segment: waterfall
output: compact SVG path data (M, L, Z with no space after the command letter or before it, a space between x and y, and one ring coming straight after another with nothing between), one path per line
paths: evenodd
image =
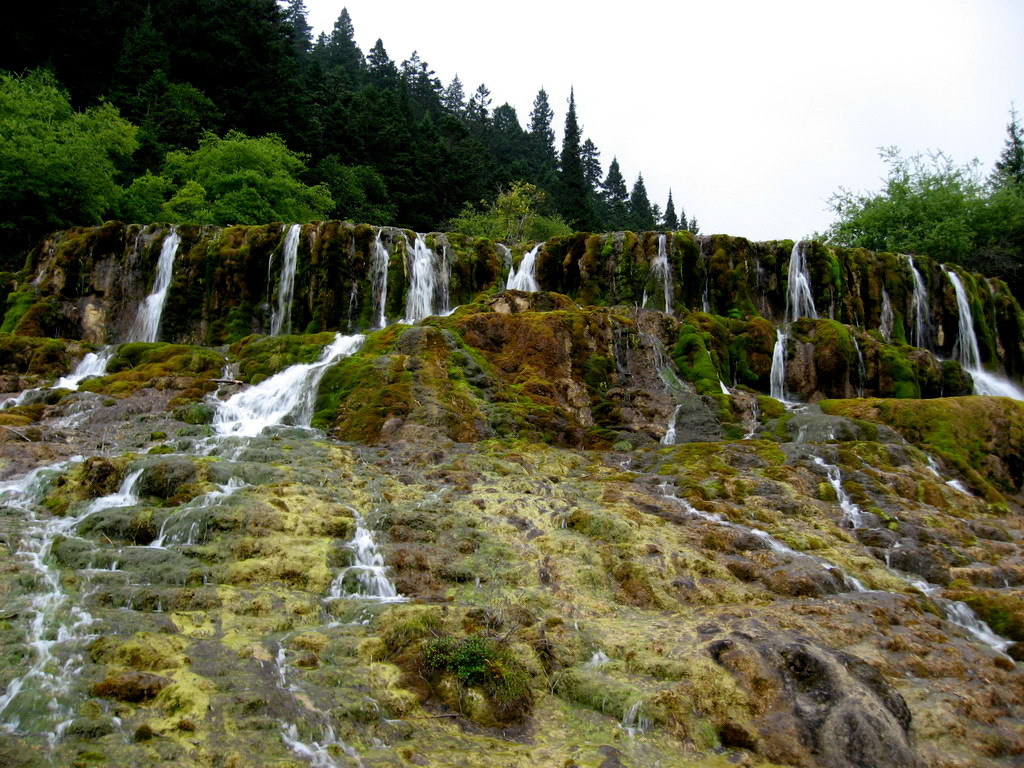
M218 405L212 424L218 435L257 437L265 428L283 423L286 418L295 426L309 426L320 380L328 368L339 359L355 354L365 338L361 335L344 336L338 333L333 342L325 348L319 360L313 363L293 365L258 384L234 395Z
M388 272L390 261L390 254L380 238L384 228L378 230L374 243L371 267L372 286L375 311L375 328L383 328L387 325L386 316L386 308L388 285Z
M627 734L631 738L649 729L652 723L649 718L640 713L644 703L642 699L636 701L630 706L624 709L623 715L620 726Z
M18 479L0 483L0 504L25 513L27 525L18 538L14 555L25 570L23 578L33 585L22 598L8 598L5 607L30 615L24 647L32 649L32 659L24 661L19 675L10 680L0 697L0 726L11 733L25 729L48 734L51 747L74 714L74 705L68 700L73 686L80 677L84 663L80 653L82 644L95 636L91 631L94 618L66 592L59 567L55 566L50 556L52 545L60 537L72 535L76 526L91 513L91 505L80 510L78 514L55 517L40 510L39 502L53 479L81 458L39 468Z
M661 443L665 445L674 445L676 440L676 422L680 411L682 407L681 405L677 405L674 410L672 415L668 423L665 434L661 440Z
M406 600L398 593L394 584L387 575L384 559L373 534L362 515L352 509L356 526L353 538L347 545L352 551L354 560L352 565L342 569L331 585L329 595L333 598L360 598L383 602L398 602ZM346 589L351 586L354 590Z
M921 275L915 265L912 255L906 255L905 258L912 276L913 290L911 297L911 314L914 319L914 332L912 341L914 346L925 348L930 348L930 337L929 316L927 300L927 290Z
M138 487L144 469L140 468L126 475L118 491L93 500L86 509L86 516L100 510L113 508L133 506L139 504Z
M538 243L521 258L518 271L513 267L509 275L507 290L519 290L529 292L536 292L540 290L535 278L536 257L543 243Z
M180 238L173 226L163 241L157 267L157 274L151 292L138 308L136 318L129 336L129 341L153 342L157 340L162 313L172 276L173 262L180 243Z
M104 375L108 365L114 354L115 347L106 347L98 353L88 353L82 358L71 373L58 379L53 385L52 389L67 389L76 391L83 379Z
M786 320L791 322L801 317L817 319L818 315L815 309L810 277L807 264L807 259L808 242L800 241L793 246L788 269L788 288Z
M781 328L777 330L776 341L774 346L770 374L770 396L782 402L786 402L785 393L785 383L786 373L785 369L787 336Z
M288 230L285 238L283 250L283 262L278 287L277 305L272 313L270 335L275 336L282 333L291 334L291 314L293 298L294 281L297 264L297 255L301 228L301 224L293 224ZM273 258L271 253L271 264Z
M879 331L883 337L888 343L891 339L891 335L894 321L894 315L889 294L883 285L882 292L882 308L879 327Z
M435 313L433 306L438 274L438 262L436 254L427 246L422 235L417 234L411 253L406 239L409 278L410 282L406 299L406 311L403 323L414 324Z
M815 456L813 462L826 470L829 483L835 492L845 520L852 528L859 528L864 526L864 514L860 509L849 497L842 486L841 474L839 468L824 461L821 457Z
M864 356L860 346L855 335L851 333L851 337L857 357L858 363L858 381L856 389L858 398L863 398L865 394L865 390L867 374Z
M670 269L667 254L667 236L663 233L658 236L658 253L651 263L648 281L656 288L659 282L663 285L663 310L667 315L672 313L672 290ZM646 283L641 306L647 308L649 297L647 289Z
M954 347L955 356L972 377L974 394L981 395L1001 396L1024 401L1024 391L1006 379L990 373L982 368L978 344L973 322L973 318L966 292L957 273L950 269L946 269L946 273L954 289L959 313L958 339Z

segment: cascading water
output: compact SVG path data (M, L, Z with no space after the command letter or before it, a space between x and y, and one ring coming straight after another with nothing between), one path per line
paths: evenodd
M951 269L946 269L946 273L954 290L959 312L958 338L954 348L955 356L961 364L971 375L974 383L974 394L981 395L1002 396L1024 401L1024 392L1008 380L990 373L982 367L976 333L974 329L973 318L966 292L958 274Z
M543 243L537 243L530 251L523 255L518 270L512 269L509 275L507 290L519 290L529 292L536 292L540 290L535 278L536 257Z
M829 483L834 491L846 522L853 528L863 527L865 519L864 514L860 509L849 497L843 488L840 470L835 466L827 463L821 457L815 456L814 462L826 470Z
M672 415L668 423L665 435L661 438L661 443L665 445L674 445L676 440L676 422L680 411L682 407L681 405L677 405L674 410Z
M0 727L11 733L30 732L47 734L51 747L73 716L74 710L70 701L71 691L84 663L81 653L83 644L94 636L89 632L95 620L65 590L58 568L51 564L50 551L56 539L70 534L80 522L92 512L91 504L77 514L55 517L40 511L39 502L52 480L80 458L75 459L36 469L21 479L0 483L0 504L24 513L27 525L19 537L14 556L34 572L37 587L27 595L27 603L17 609L31 616L27 626L26 646L32 649L33 657L22 674L11 680L0 698Z
M173 227L163 241L157 267L157 274L150 294L139 307L129 340L140 342L153 342L157 340L162 313L171 279L174 259L180 244L180 237Z
M658 253L651 263L648 284L655 288L660 284L662 286L663 302L661 310L667 314L672 314L672 292L671 277L667 252L667 236L663 233L658 235ZM646 283L641 306L647 309L648 301L652 298L648 295Z
M409 279L409 286L406 299L406 312L402 323L415 324L434 313L434 299L438 274L438 260L436 255L427 245L422 235L418 234L411 249L406 239L406 245Z
M115 352L115 347L106 347L97 353L88 353L79 362L71 373L57 380L53 385L52 389L62 389L77 390L81 382L87 378L105 375L107 367Z
M352 509L356 528L352 539L347 546L352 551L354 561L352 565L342 569L331 585L329 596L334 599L349 598L357 598L382 602L400 602L406 600L398 593L394 584L388 576L384 560L372 531L368 526L363 516Z
M915 265L912 255L905 256L912 278L913 290L911 296L911 314L914 320L912 344L915 346L930 349L931 339L927 299L927 290L922 277Z
M787 332L789 324L801 317L817 319L818 315L814 305L813 295L807 261L807 241L799 241L793 246L788 267L788 289L784 324L777 331L770 373L770 395L784 404L788 402L785 395Z
M293 365L257 385L234 395L226 401L219 403L213 421L213 426L218 435L232 435L242 437L256 437L267 427L284 423L286 418L294 426L309 426L319 383L326 370L340 358L349 356L358 350L365 337L360 335L345 336L338 333L333 342L325 348L319 360L313 363Z
M294 281L297 265L297 257L299 241L302 228L300 224L293 224L289 228L284 240L282 269L279 280L276 306L272 313L270 335L274 336L291 333L291 316L294 288ZM271 254L271 265L273 260L273 254Z
M374 241L371 268L371 272L375 313L375 328L383 328L387 325L386 314L386 307L388 288L388 273L390 261L390 253L384 245L381 236L384 228L378 230Z
M188 545L197 543L194 539L196 535L195 522L189 525L183 536L182 530L190 512L194 510L218 506L239 490L250 486L246 483L232 476L226 484L218 484L215 490L205 493L178 507L166 517L162 523L157 536L148 546L149 548L164 549L170 544L182 543Z
M850 336L857 356L858 364L858 379L856 389L858 398L863 398L865 394L865 388L867 380L867 371L863 353L855 335L851 332Z
M772 551L792 558L812 561L827 572L839 575L848 592L868 592L867 588L857 579L844 572L837 566L823 558L795 551L764 530L728 521L718 514L701 511L695 507L688 501L669 492L667 482L659 486L663 497L681 506L690 514L700 519L755 536L760 540Z
M882 336L887 342L891 340L891 336L894 320L894 314L889 294L883 285L882 292L882 308L880 318L879 331Z
M786 369L785 371L787 334L780 327L776 333L776 339L774 347L770 372L770 396L784 403L786 402L785 387Z
M788 286L786 320L790 323L801 317L818 319L818 314L815 308L811 283L807 262L807 252L809 244L805 241L799 241L793 246L788 269Z

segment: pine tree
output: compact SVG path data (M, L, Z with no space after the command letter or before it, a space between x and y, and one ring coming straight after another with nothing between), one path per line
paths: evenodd
M992 183L997 188L1017 188L1024 191L1024 135L1018 122L1016 109L1011 106L1010 115L1010 121L1006 128L1008 134L1000 158L995 164L995 169L992 175Z
M678 230L680 227L674 205L671 189L670 188L662 225L669 230Z
M577 120L573 88L571 89L561 152L556 204L559 212L570 224L578 229L584 229L589 226L591 218L587 182L585 176L581 148L581 129Z
M601 186L601 197L603 204L605 218L601 223L601 228L607 230L621 230L629 227L629 195L624 178L621 173L617 159L613 157L609 167L607 176Z
M397 67L389 57L381 39L378 39L367 57L367 66L370 82L375 86L382 89L391 90L397 89L399 81L399 75Z
M467 117L471 123L475 123L481 125L486 122L489 116L489 109L491 102L491 92L482 82L477 88L473 95L470 99L466 111Z
M534 101L528 132L529 155L527 159L534 182L539 186L550 188L557 169L557 155L555 145L555 135L552 126L554 114L549 104L547 93L542 86Z
M634 231L639 232L652 230L655 225L653 214L642 175L639 174L630 194L629 203L629 214L630 226Z
M301 57L309 53L312 45L312 28L307 21L307 11L303 0L288 0L285 12L285 18L292 28L295 53Z
M326 39L326 45L324 51L326 55L325 69L339 68L344 72L350 85L354 88L358 86L362 74L366 67L365 59L354 38L354 28L347 8L343 8L330 34ZM383 47L379 39L378 44L383 52Z
M600 153L595 144L589 138L584 142L581 152L584 174L588 186L592 192L596 192L601 182L601 174Z
M461 115L466 110L465 97L463 85L457 73L442 94L442 103L445 110L454 115Z

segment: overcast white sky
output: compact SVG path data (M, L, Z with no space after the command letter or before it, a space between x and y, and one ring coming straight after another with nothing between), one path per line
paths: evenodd
M877 190L886 172L876 150L894 144L908 155L940 148L960 163L979 157L988 171L1002 149L1011 100L1024 113L1024 2L1017 0L862 0L855 2L776 0L635 0L625 3L522 0L506 3L447 0L306 0L311 26L328 32L344 6L349 10L360 49L367 53L379 37L396 64L416 51L446 85L457 72L469 96L481 82L492 91L492 108L509 101L526 127L534 98L542 85L548 91L559 135L572 85L584 134L598 146L604 171L615 154L629 185L642 172L651 200L664 207L670 187L676 204L697 218L703 232L741 235L754 240L801 237L826 228L832 219L825 200L842 185L855 190Z

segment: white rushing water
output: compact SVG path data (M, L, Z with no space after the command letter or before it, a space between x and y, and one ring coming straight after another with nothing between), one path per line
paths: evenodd
M544 243L537 243L530 251L523 255L517 271L513 265L510 272L506 289L513 290L519 290L529 292L536 292L540 290L535 277L536 256Z
M677 405L674 410L672 415L669 420L665 433L660 442L665 445L674 445L676 440L676 422L682 405Z
M867 380L867 371L863 353L855 335L851 331L850 336L856 353L858 364L858 378L856 386L857 397L862 399L865 395L865 388Z
M386 315L386 306L388 290L388 273L390 262L390 254L382 241L383 228L378 229L374 242L371 266L371 274L375 314L375 327L379 329L387 326Z
M658 251L650 266L650 273L645 287L641 306L648 309L648 303L654 296L649 296L647 288L649 284L654 290L661 286L661 290L663 302L661 307L652 307L655 309L659 309L667 314L672 314L672 288L670 268L667 253L667 236L663 233L658 235Z
M786 353L787 335L780 327L777 331L770 372L770 396L783 403L787 402L785 392L786 366Z
M173 264L181 239L173 227L163 241L157 267L157 274L151 292L139 307L129 340L143 342L153 342L157 340L162 313L172 276Z
M291 333L291 314L294 290L294 282L297 265L297 257L301 228L301 224L294 224L289 227L284 240L282 266L278 286L278 292L276 305L272 313L270 335L274 336L284 333ZM270 266L268 264L268 281ZM271 265L273 260L273 252L271 258Z
M911 314L914 319L912 345L923 348L930 348L930 328L928 316L927 291L923 278L917 269L911 255L905 256L912 279Z
M379 548L375 536L362 515L353 509L353 514L356 528L352 539L346 546L353 552L353 564L342 569L332 583L329 592L331 598L365 599L380 602L400 602L407 599L400 595L388 575L383 555Z
M169 544L193 545L198 543L198 526L196 522L188 523L189 513L214 506L218 506L235 493L250 485L232 476L227 483L217 485L215 490L200 495L188 502L179 506L166 517L162 523L157 536L147 547L165 550Z
M325 348L319 360L313 363L293 365L258 384L234 395L226 401L219 403L212 422L217 434L250 437L258 436L265 428L284 423L287 418L292 426L309 426L320 380L328 368L338 360L357 352L365 337L359 334L348 336L337 334L333 342Z
M26 604L11 603L6 606L28 615L26 644L32 651L32 658L26 661L19 675L10 681L0 699L0 727L11 733L20 732L26 727L35 732L47 733L52 746L74 714L71 691L84 665L82 650L85 643L92 638L93 617L64 589L59 568L52 564L50 553L56 538L72 534L77 525L92 512L91 506L83 508L78 514L54 517L41 510L38 504L52 480L81 458L77 457L67 461L39 468L18 479L0 483L0 505L16 509L24 514L27 525L20 533L14 556L35 575L35 587L25 596Z
M788 287L786 319L789 323L801 317L818 319L818 314L815 308L811 281L807 261L807 252L809 244L805 241L799 241L792 248L788 271Z
M988 372L982 367L979 348L973 322L973 317L965 290L958 274L951 269L946 268L946 273L954 290L959 312L958 327L958 338L954 348L956 358L972 377L974 394L1006 397L1024 401L1024 391L1005 378Z
M402 322L409 324L414 324L435 313L434 300L439 270L437 255L427 245L422 235L418 234L409 254L408 240L406 240L407 259L409 279L409 286L406 298L406 308L405 317Z
M839 468L826 462L820 456L814 456L814 462L825 469L829 482L835 493L843 514L844 520L853 528L862 528L865 522L864 514L860 509L849 497L843 488L841 474Z
M628 737L632 738L648 730L651 726L651 722L650 718L643 714L642 710L644 702L640 699L624 709L623 716L619 726L627 733Z
M77 390L81 382L87 378L104 375L110 361L114 355L116 347L110 346L102 349L97 353L90 352L82 358L71 373L57 380L53 385L53 389L62 389Z
M882 308L880 318L879 331L882 336L887 342L891 341L891 337L894 321L894 314L889 294L883 285L882 292Z

